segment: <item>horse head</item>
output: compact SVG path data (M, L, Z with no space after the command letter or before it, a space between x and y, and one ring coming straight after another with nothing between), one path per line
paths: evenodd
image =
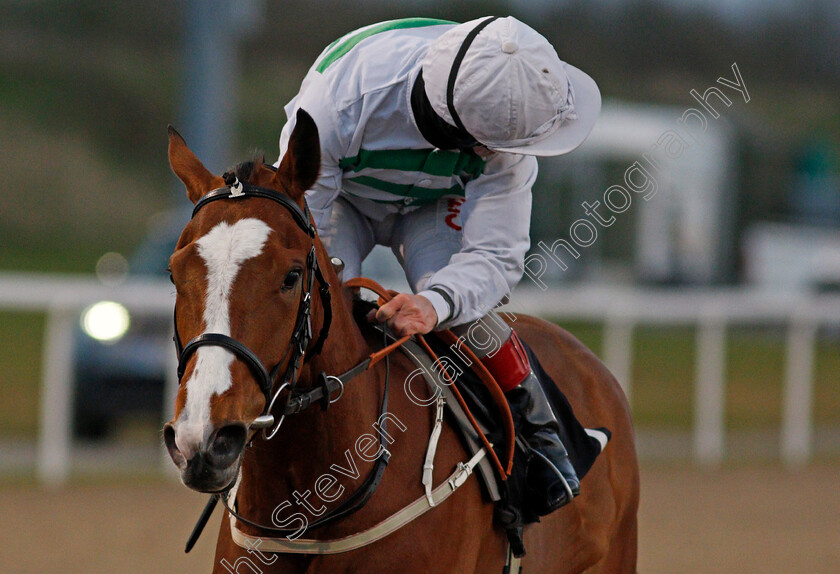
M259 162L247 162L221 177L210 173L173 128L169 129L169 161L174 172L185 185L188 197L196 206L192 218L183 231L170 261L170 271L176 290L175 334L180 356L180 383L173 419L164 426L164 441L185 485L203 493L225 490L236 478L244 448L261 414L265 414L276 375L298 370L301 353L291 352L305 330L311 331L309 315L301 316L304 303L308 311L316 264L314 231L303 197L318 177L320 155L317 128L309 115L300 110L284 159L276 170ZM323 309L314 309L313 321L323 321Z

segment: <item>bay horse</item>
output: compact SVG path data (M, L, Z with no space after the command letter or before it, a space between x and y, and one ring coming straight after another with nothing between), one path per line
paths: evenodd
M364 486L385 447L391 456L374 496L354 512L305 533L314 540L335 540L368 529L424 495L420 477L436 410L410 400L401 384L416 367L399 351L363 371L337 393L330 388L322 404L287 417L271 441L256 431L284 410L267 406L278 373L291 373L299 390L318 389L320 373L343 374L383 347L382 336L358 324L353 314L353 292L342 284L310 220L304 194L319 176L320 156L317 128L306 112L299 112L287 153L276 170L258 161L241 165L233 177L210 174L174 129L169 129L169 161L197 209L183 231L169 264L176 291L176 338L181 351L180 384L172 420L164 426L164 441L186 487L205 493L223 492L236 482L236 512L255 525L310 525ZM525 528L524 573L631 573L636 567L639 478L629 406L619 384L597 358L568 332L540 319L519 315L512 326L541 358L544 368L559 385L584 427L608 426L613 437L583 481L580 495L573 502ZM213 572L354 573L502 573L507 555L506 537L493 523L493 505L484 500L478 480L469 479L445 501L384 538L355 550L334 554L294 554L263 551L257 543L239 546L234 540L227 509L218 536ZM444 424L439 440L433 475L435 486L444 482L457 465L471 458L453 428ZM388 377L391 383L387 443L359 442L376 434ZM277 537L276 533L237 520L239 531L258 537ZM242 185L264 193L242 193Z

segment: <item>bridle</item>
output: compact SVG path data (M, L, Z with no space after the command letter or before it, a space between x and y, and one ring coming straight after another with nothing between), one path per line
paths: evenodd
M269 370L250 348L228 335L217 333L204 333L195 337L182 346L177 327L177 306L175 310L175 331L173 337L178 355L178 379L180 385L190 357L202 346L215 346L227 349L248 365L265 398L264 412L250 424L250 429L262 429L264 439L269 440L274 437L287 415L300 412L315 404L320 404L325 409L343 395L345 383L366 371L383 358L385 363L384 389L378 420L382 421L378 429L380 453L375 463L361 487L339 506L309 525L309 530L325 525L351 514L363 507L377 489L390 458L390 452L384 447L386 431L389 379L388 354L403 343L409 337L402 338L337 376L320 373L314 388L295 394L295 389L302 364L320 352L327 337L332 318L330 286L324 277L317 259L314 241L316 231L307 205L302 209L290 198L276 190L241 183L233 174L224 174L226 186L210 191L195 204L191 218L195 217L199 210L211 202L221 200L237 200L248 197L270 199L288 210L299 228L309 236L311 243L306 262L305 283L289 347L283 359ZM188 539L186 551L190 550L200 535L218 501L221 500L227 511L242 522L264 530L290 534L295 530L256 523L238 514L227 502L232 483L226 490L212 495ZM324 310L324 319L317 341L309 348L312 337L311 316L312 292L316 279L320 285L319 292ZM268 431L275 421L272 411L279 395L287 387L289 391L280 419L272 430ZM282 384L272 394L277 376L283 364L287 365ZM332 398L336 390L340 391L338 397Z
M192 212L192 219L207 204L220 200L239 200L250 197L264 198L276 202L289 211L298 227L310 237L310 249L306 259L305 277L296 319L289 346L285 355L270 371L250 348L239 341L222 333L202 333L182 346L177 326L177 306L175 310L174 340L178 356L178 380L180 385L189 360L198 349L204 346L215 346L227 349L248 365L265 398L265 406L262 413L250 426L255 429L262 428L265 439L271 439L277 432L287 413L285 408L278 424L269 433L268 428L274 424L274 417L271 412L278 397L284 389L289 388L286 408L291 400L302 364L320 352L327 337L332 317L330 286L325 279L317 259L314 240L316 232L308 207L305 203L303 209L289 197L275 190L241 183L233 174L225 174L226 186L210 191L197 201ZM316 278L320 285L318 289L324 311L324 319L318 338L313 346L309 348L312 337L311 314L312 292ZM287 365L282 384L272 393L278 374L283 364Z

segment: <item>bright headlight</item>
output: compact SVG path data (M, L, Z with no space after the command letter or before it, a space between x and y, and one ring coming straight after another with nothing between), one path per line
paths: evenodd
M123 336L128 329L130 322L130 317L126 308L119 303L108 301L101 301L89 307L83 312L81 321L82 327L86 334L97 340L105 342L113 342Z

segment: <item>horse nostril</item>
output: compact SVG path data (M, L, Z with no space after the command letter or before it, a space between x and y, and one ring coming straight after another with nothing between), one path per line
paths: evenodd
M169 422L164 426L163 433L163 437L165 445L174 463L179 467L186 465L186 460L184 456L180 451L176 444L175 437L175 429Z
M240 424L231 424L223 427L217 430L208 453L208 462L213 466L219 468L226 468L232 464L238 457L241 453L246 441L247 431L244 425Z

